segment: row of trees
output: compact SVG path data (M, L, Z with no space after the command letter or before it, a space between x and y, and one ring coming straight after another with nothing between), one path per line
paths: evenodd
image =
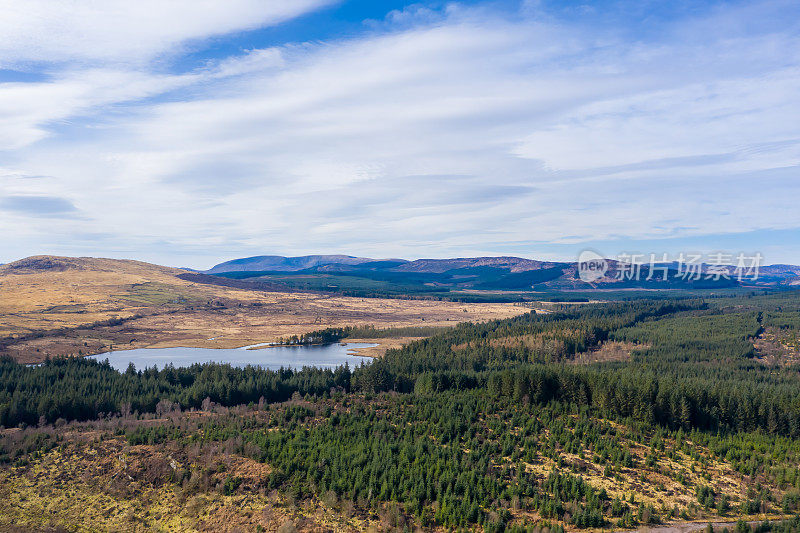
M301 370L283 369L273 371L251 366L240 368L217 364L197 364L184 368L166 367L160 371L154 368L137 371L131 365L125 373L118 373L106 362L78 358L54 359L35 367L18 364L9 358L0 359L0 425L9 426L66 420L89 420L103 414L155 412L159 403L164 400L176 403L185 409L200 408L205 398L224 406L229 406L259 402L271 403L288 400L294 393L320 395L334 390L349 391L352 373L347 365L332 369L305 368Z
M86 420L101 414L128 411L152 412L163 398L185 408L199 407L205 398L226 406L262 401L269 403L289 399L294 393L320 395L332 390L377 392L388 391L434 394L443 390L485 388L491 394L500 394L541 404L553 401L593 407L606 416L634 419L673 428L748 431L758 429L794 437L800 436L800 381L795 370L775 372L752 361L752 337L759 332L761 315L754 312L731 313L709 310L703 301L637 302L564 309L549 315L528 314L514 319L480 324L463 324L444 333L388 352L384 358L358 368L314 369L269 371L255 367L239 368L216 364L137 371L132 368L121 374L104 363L80 359L53 360L36 367L19 365L9 359L0 360L0 424L7 426L60 419ZM631 363L597 365L586 368L560 364L540 364L527 343L496 342L520 337L560 339L570 357L610 339L642 345ZM314 338L342 338L358 330L353 328L319 331Z

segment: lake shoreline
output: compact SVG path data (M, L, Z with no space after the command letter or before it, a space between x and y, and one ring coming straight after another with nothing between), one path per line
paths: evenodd
M357 366L365 363L365 357L356 350L377 347L374 343L337 343L322 345L299 345L281 346L268 343L248 345L232 349L182 347L154 348L139 348L112 351L86 356L98 361L108 360L112 367L123 373L131 363L138 370L155 367L161 369L169 365L179 368L183 368L198 364L216 363L221 364L229 364L236 367L257 366L270 370L284 368L301 369L305 367L334 368L347 364ZM266 351L260 348L271 348Z

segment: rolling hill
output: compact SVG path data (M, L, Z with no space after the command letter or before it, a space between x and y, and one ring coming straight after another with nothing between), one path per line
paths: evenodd
M373 325L377 327L442 326L465 320L484 320L519 315L525 309L505 304L460 304L452 302L399 299L363 299L300 291L265 283L251 284L138 261L81 257L34 256L0 266L0 355L9 355L21 362L39 362L47 356L85 355L130 348L181 346L217 348L231 348L259 342L268 342L326 327Z
M647 266L643 266L639 278L630 279L623 275L624 266L614 260L608 260L608 270L604 276L590 283L583 281L578 274L578 263L544 261L515 257L489 257L405 260L401 259L382 260L340 255L315 255L300 257L262 256L234 260L217 265L204 273L220 277L253 283L270 283L280 287L326 291L363 296L412 294L418 296L447 297L494 292L532 292L537 293L627 291L637 290L690 291L778 288L800 284L800 267L789 265L773 265L761 267L759 279L738 281L731 266L728 270L729 277L712 276L711 265L700 265L701 279L680 275L678 263L657 265L651 277ZM663 279L663 269L667 269L667 280Z

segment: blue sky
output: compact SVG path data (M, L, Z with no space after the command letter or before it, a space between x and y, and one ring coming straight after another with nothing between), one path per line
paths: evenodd
M800 5L793 1L723 2L568 2L521 0L441 2L282 0L174 1L139 0L96 3L53 0L0 1L0 224L4 228L0 262L36 254L107 256L202 268L235 257L266 254L344 253L377 257L432 257L506 255L568 260L589 246L606 254L699 251L762 252L767 263L800 263Z

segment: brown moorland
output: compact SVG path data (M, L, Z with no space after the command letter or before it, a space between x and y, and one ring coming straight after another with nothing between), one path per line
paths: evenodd
M182 346L217 348L231 348L259 342L268 342L328 327L373 325L378 328L413 326L447 326L462 322L506 318L523 313L527 309L509 304L471 304L440 301L342 297L319 293L254 290L197 283L178 278L188 271L136 261L82 257L35 256L0 266L0 355L9 355L24 363L38 363L48 356L78 356L120 349Z

